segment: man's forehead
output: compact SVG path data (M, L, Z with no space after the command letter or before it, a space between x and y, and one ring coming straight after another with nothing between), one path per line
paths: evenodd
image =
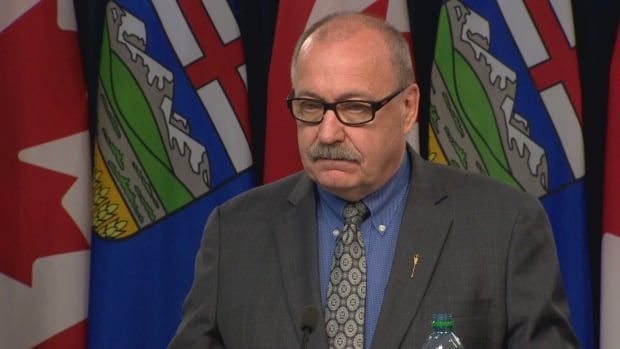
M357 21L350 21L336 20L325 25L307 37L302 46L303 48L313 42L316 42L326 44L336 44L365 37L369 40L384 41L382 33L375 28L369 26Z
M307 55L326 54L336 54L352 58L357 55L360 58L389 58L389 49L387 44L379 32L372 30L366 30L367 27L355 32L351 32L351 35L333 37L329 38L311 35L302 44L300 48L298 59L303 60Z
M329 102L336 102L345 100L356 99L372 100L375 97L372 91L365 89L358 85L350 87L345 90L339 91L334 93L328 97L323 93L307 88L300 88L294 91L294 95L298 97L302 97L313 98L320 100L326 100Z

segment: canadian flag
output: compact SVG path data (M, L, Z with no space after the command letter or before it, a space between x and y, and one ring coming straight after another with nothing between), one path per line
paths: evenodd
M291 90L290 73L290 64L295 44L297 40L304 30L324 17L332 13L344 11L362 12L383 18L403 33L407 39L411 42L409 19L406 0L343 0L339 1L327 0L283 0L279 3L277 23L268 82L268 98L265 141L264 183L268 183L297 171L302 168L297 146L295 122L287 110L285 99ZM407 140L418 149L417 132L417 126Z
M2 348L79 348L85 346L87 310L90 220L90 170L86 98L78 47L73 0L3 0L0 4L0 111L3 123L0 129L0 162L2 166L0 173L0 212L2 224L0 231L0 340Z
M609 107L606 144L603 219L602 257L601 278L602 282L601 289L601 349L608 349L617 348L620 342L620 333L617 328L620 321L620 299L617 294L620 289L620 160L620 102L618 98L620 94L620 24L617 28L615 47L610 70Z

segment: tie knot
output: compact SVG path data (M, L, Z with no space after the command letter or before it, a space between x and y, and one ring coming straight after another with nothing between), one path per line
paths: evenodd
M359 202L348 203L345 207L343 211L343 217L345 220L345 224L353 224L358 225L365 219L366 219L369 214L369 210L365 204L361 201L357 201Z

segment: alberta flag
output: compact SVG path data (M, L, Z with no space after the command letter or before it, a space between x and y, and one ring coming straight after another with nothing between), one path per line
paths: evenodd
M429 160L486 174L514 187L528 192L539 197L551 221L570 307L572 324L583 348L592 348L593 340L591 296L585 215L584 177L585 171L582 131L581 94L570 0L487 0L483 1L449 0L442 7L439 17L435 55L432 71L429 131Z
M119 0L109 2L106 10L101 55L93 180L93 231L89 315L89 348L164 348L172 337L180 320L182 303L193 279L193 264L206 220L214 206L254 185L252 165L244 60L238 27L232 9L226 1Z

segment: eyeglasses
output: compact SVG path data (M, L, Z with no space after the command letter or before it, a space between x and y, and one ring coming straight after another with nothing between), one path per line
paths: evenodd
M321 123L327 110L333 110L337 118L342 124L352 126L364 124L374 120L376 112L382 108L406 88L401 88L388 96L378 101L358 100L346 100L333 103L327 103L321 100L310 98L287 97L287 105L292 115L295 119L308 124L317 125Z

